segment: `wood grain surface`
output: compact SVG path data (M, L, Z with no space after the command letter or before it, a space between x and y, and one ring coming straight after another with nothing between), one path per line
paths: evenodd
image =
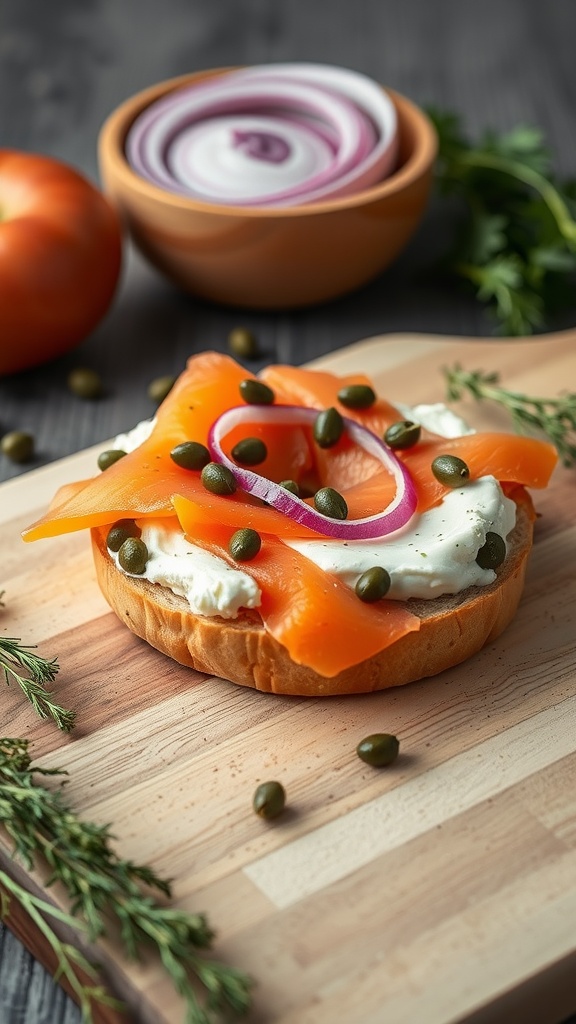
M524 598L517 617L505 634L468 663L431 680L374 695L322 700L291 699L259 694L180 668L128 633L109 611L95 584L86 534L24 545L18 532L39 513L59 483L91 473L97 451L92 449L0 487L0 554L7 601L1 629L39 644L41 652L59 656L58 698L78 711L78 726L69 739L36 718L14 689L4 700L12 735L28 737L39 763L69 769L68 798L86 819L112 823L120 854L151 863L159 873L173 878L177 906L206 912L218 935L214 952L255 977L253 1022L381 1022L522 1021L553 1024L576 1007L573 981L576 964L576 617L574 474L559 467L547 492L534 492L539 516ZM319 361L337 372L368 371L384 394L409 403L443 398L442 367L457 361L468 368L497 368L507 386L550 395L576 382L576 335L569 333L530 342L477 342L406 334L372 338ZM112 937L97 950L108 983L143 1024L170 1024L183 1018L182 1007L154 959L136 968L124 961ZM371 731L393 731L401 741L401 755L392 768L379 771L365 766L354 754L358 740ZM275 823L264 823L251 812L251 796L258 781L279 778L288 790L288 812ZM500 410L466 402L457 406L475 426L507 429ZM43 888L44 873L39 867L28 883ZM0 865L13 869L2 840Z

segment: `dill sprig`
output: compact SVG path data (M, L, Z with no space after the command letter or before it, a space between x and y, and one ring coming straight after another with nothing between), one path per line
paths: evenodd
M57 658L47 659L35 653L36 646L24 646L19 638L2 638L0 640L0 672L4 673L6 683L16 682L41 719L51 718L63 732L71 732L75 721L75 713L62 707L55 702L53 693L46 687L54 681L59 669Z
M117 856L111 845L113 838L108 826L82 821L64 799L62 785L50 789L36 782L37 775L66 776L64 771L32 766L27 741L20 739L0 739L0 821L13 842L13 854L31 868L37 856L43 856L51 871L47 885L58 882L63 885L70 901L70 912L65 922L80 929L91 942L106 932L106 919L116 920L126 956L136 960L144 946L151 945L156 948L164 968L186 1005L186 1024L213 1024L228 1010L240 1014L246 1010L249 1002L250 980L239 970L206 958L201 952L211 945L213 934L204 915L186 913L158 900L152 892L169 899L172 886L149 868ZM73 971L74 956L69 949L50 940L46 906L29 896L25 904L44 919L43 929L58 956L61 972ZM100 998L100 988L91 986L78 992L86 1024L92 1020L90 1005ZM14 883L6 888L14 893Z
M507 409L518 432L525 433L540 432L555 446L564 465L570 467L576 464L576 393L572 392L549 398L528 395L507 389L499 385L499 377L497 373L479 370L467 371L457 364L443 370L447 383L447 395L449 400L458 400L466 390L477 400L492 400Z

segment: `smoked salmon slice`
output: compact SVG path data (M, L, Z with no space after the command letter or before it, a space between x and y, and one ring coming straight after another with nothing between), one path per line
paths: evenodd
M283 542L291 538L323 536L240 490L229 496L218 496L204 488L199 471L183 470L169 455L174 446L186 441L207 442L211 427L221 414L242 403L240 383L253 376L227 355L208 352L193 357L158 411L149 439L94 478L65 486L58 491L45 515L25 531L24 538L30 540L111 524L119 519L170 518L193 542L205 547L237 568L227 550L231 533L244 526L257 530L264 540L256 558L242 564L242 569L256 580L262 592L261 617L268 632L287 649L292 659L328 678L372 656L419 626L420 621L403 602L387 600L366 604L347 586ZM261 437L267 445L266 459L253 470L277 482L293 478L301 484L335 487L346 499L351 520L379 514L395 497L395 482L379 461L345 435L332 448L324 449L314 443L310 427L255 423L230 432L223 442L227 456L240 437ZM447 490L432 474L432 460L439 454L459 455L469 466L471 479L491 474L506 486L546 487L558 459L554 446L528 437L495 433L473 434L445 440L423 431L421 440L413 448L396 453L409 470L417 491L419 513L438 503ZM362 373L341 378L323 371L280 366L266 368L259 377L274 390L276 403L322 409L332 406L382 438L387 427L401 418L396 408L380 398L367 410L350 410L338 401L338 391L348 384L371 384Z
M485 475L493 475L496 479L532 488L545 488L557 461L557 454L553 446L528 437L495 433L466 435L459 438L439 441L425 441L401 456L410 471L418 496L417 512L422 513L439 502L448 489L433 476L431 465L434 458L442 454L455 454L469 465L472 480ZM274 509L256 504L247 507L237 495L223 497L211 494L203 489L192 496L180 495L179 508L188 500L187 520L189 532L214 520L235 528L242 526L288 538L323 536ZM348 505L348 520L358 519L378 514L393 500L395 492L394 481L386 470L379 469L364 481L341 491Z
M258 583L262 593L262 603L258 609L267 632L288 650L293 662L308 666L323 676L329 678L384 649L404 635L420 628L420 620L408 611L408 606L396 601L385 600L369 605L359 600L354 591L336 577L326 573L305 557L290 548L275 536L263 535L261 550L255 559L242 563L242 569ZM205 522L200 526L188 517L191 503L175 494L174 504L181 526L192 541L206 547L237 569L238 565L228 553L228 543L233 530L220 524Z
M239 382L251 376L230 357L212 352L190 358L186 369L158 411L155 426L148 440L93 479L60 489L45 515L24 532L24 539L31 540L108 524L118 519L174 516L173 494L177 494L194 505L189 514L199 526L215 517L228 526L244 526L285 537L316 536L316 532L261 504L240 491L224 499L205 490L197 473L177 466L168 454L174 446L189 439L205 442L213 421L223 412L240 402ZM321 449L312 442L308 429L256 424L247 433L267 440L268 456L256 471L274 480L315 478L316 483L334 487L346 497L350 519L361 518L381 512L394 498L393 480L374 458L345 436L332 449ZM498 479L537 488L547 484L558 457L553 446L535 439L511 434L474 434L448 440L428 435L412 449L398 453L409 469L418 492L418 511L422 512L440 501L447 489L431 474L431 461L439 454L455 454L467 461L473 478L490 473ZM261 376L286 404L312 403L312 407L323 408L327 402L380 434L399 417L396 409L380 398L369 410L348 410L337 402L338 389L347 384L365 383L369 380L361 374L340 378L330 373L283 366L267 368ZM226 441L227 451L241 435L238 428Z
M274 392L278 402L320 409L334 407L344 416L357 422L382 438L387 428L402 418L397 409L384 399L378 397L374 404L367 409L350 409L338 401L338 393L342 388L352 385L372 385L368 377L360 373L339 377L327 371L311 370L281 364L264 368L259 376ZM379 468L379 463L370 455L344 437L335 448L329 449L314 448L316 477L326 486L330 486L340 491L364 481Z
M24 540L29 541L108 524L120 518L139 518L175 515L171 499L175 492L191 497L203 489L199 473L182 469L170 458L170 450L184 441L195 440L205 444L210 426L220 414L242 402L239 386L242 381L254 377L228 356L210 351L191 358L185 370L159 409L151 436L135 450L122 458L99 475L78 485L67 485L57 493L45 515L23 533ZM297 477L311 466L309 439L303 430L292 431L290 436L276 428L267 433L268 457L258 470L278 480ZM259 436L256 427L252 435Z

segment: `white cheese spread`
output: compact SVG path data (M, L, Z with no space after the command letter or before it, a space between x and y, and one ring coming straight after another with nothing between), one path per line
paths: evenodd
M352 587L363 572L377 564L386 568L391 577L390 598L404 600L411 597L429 599L460 592L470 586L486 586L495 579L495 571L481 569L476 562L476 555L485 542L487 532L494 532L506 539L515 524L515 503L504 496L499 484L492 476L486 476L447 493L441 504L413 518L407 526L382 540L345 542L319 539L286 541L325 571L337 575ZM261 596L258 586L246 572L229 567L225 561L188 542L181 531L168 519L158 520L141 520L142 536L150 555L143 578L168 588L188 601L193 613L234 618L242 608L258 608ZM442 404L412 408L397 404L401 416L420 423L429 430L443 437L455 437L472 432L467 424ZM137 425L134 430L115 439L114 446L128 452L143 443L153 428L154 420L149 420Z
M185 598L195 614L210 616L218 615L225 618L235 618L241 608L254 608L260 604L261 593L257 584L245 573L230 567L219 557L187 541L183 533L168 520L140 520L142 531L141 536L148 550L149 556L144 574L140 577L170 589L174 593ZM109 551L119 569L118 555Z

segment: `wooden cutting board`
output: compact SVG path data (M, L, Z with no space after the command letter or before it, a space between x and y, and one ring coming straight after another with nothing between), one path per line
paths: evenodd
M218 936L214 954L251 973L256 981L251 1021L287 1024L401 1024L524 1020L554 1024L576 1007L576 527L576 470L558 469L548 491L534 493L539 517L522 608L506 633L469 662L434 679L379 694L343 699L291 699L259 694L181 668L128 633L110 613L95 583L87 535L25 545L19 531L38 516L59 484L94 473L97 447L0 487L0 588L7 592L0 627L60 659L57 693L61 704L78 709L78 724L70 739L36 717L14 689L1 692L5 735L28 737L39 764L69 769L68 798L87 820L112 823L119 852L173 879L177 906L206 913ZM367 371L385 395L411 403L444 399L442 367L458 361L467 368L497 369L505 386L542 395L576 388L576 333L527 341L475 341L406 335L371 338L316 363L339 372ZM135 969L110 940L97 950L109 986L127 1000L137 1022L173 1024L184 1019L182 1006L155 960ZM401 756L388 770L369 769L354 754L359 739L374 731L390 731L400 738ZM253 815L250 799L258 782L279 778L288 792L289 809L283 818L268 824ZM456 406L475 426L508 430L509 420L498 408L469 402ZM40 958L47 953L19 913L12 922ZM44 874L19 872L29 885L42 888ZM0 867L13 871L6 841L2 840Z

